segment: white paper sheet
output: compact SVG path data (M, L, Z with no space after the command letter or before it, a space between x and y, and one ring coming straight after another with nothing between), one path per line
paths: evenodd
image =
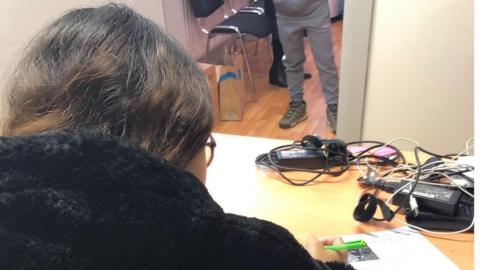
M365 240L368 247L348 251L349 255L349 263L358 270L368 269L411 270L419 270L430 269L441 270L460 269L423 236L417 232L407 227L400 228L369 234L346 235L341 237L345 242L359 240Z

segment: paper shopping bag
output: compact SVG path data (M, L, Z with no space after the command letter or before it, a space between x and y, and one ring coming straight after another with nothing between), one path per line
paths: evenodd
M243 116L244 108L244 95L240 90L238 86L238 68L234 66L220 66L220 73L218 85L219 93L219 100L220 120L242 120Z
M233 52L226 49L224 57L224 65L219 67L218 72L218 87L219 95L218 93L220 117L221 120L242 120L244 111L245 101L245 93L243 77L243 58L239 55L233 53Z

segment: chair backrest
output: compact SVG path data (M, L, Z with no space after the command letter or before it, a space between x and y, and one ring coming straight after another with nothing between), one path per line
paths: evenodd
M255 0L254 2L249 5L250 6L254 7L258 7L265 8L265 0Z
M209 16L210 15L225 3L224 2L223 0L189 0L192 9L195 17L200 18L204 18Z

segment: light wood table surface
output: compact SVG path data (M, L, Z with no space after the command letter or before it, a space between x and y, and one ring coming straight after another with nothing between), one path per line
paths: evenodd
M215 151L215 157L207 172L207 188L214 199L227 212L268 220L287 228L302 245L308 236L331 236L372 232L404 226L397 222L372 222L367 224L359 223L353 219L353 210L357 203L358 196L363 188L356 181L360 174L353 165L349 171L338 177L332 177L322 176L316 184L308 186L293 186L287 183L278 176L257 169L254 162L258 155L267 152L271 149L278 146L291 143L290 141L220 134L214 134L217 144ZM473 232L453 235L441 236L425 236L461 269L473 269L474 253Z

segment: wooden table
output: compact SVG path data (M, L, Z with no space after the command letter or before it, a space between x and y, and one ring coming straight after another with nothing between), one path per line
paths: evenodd
M339 177L322 177L315 185L298 187L288 184L278 176L258 170L254 163L256 156L280 145L292 143L288 141L220 134L214 134L217 144L214 161L208 169L207 182L207 187L213 197L223 208L227 212L268 220L287 228L297 239L302 244L309 235L320 236L328 236L372 232L404 226L397 222L374 222L366 224L356 222L352 215L358 196L362 189L356 181L359 175L354 167ZM438 237L424 235L461 269L473 269L474 246L472 233L465 233Z

